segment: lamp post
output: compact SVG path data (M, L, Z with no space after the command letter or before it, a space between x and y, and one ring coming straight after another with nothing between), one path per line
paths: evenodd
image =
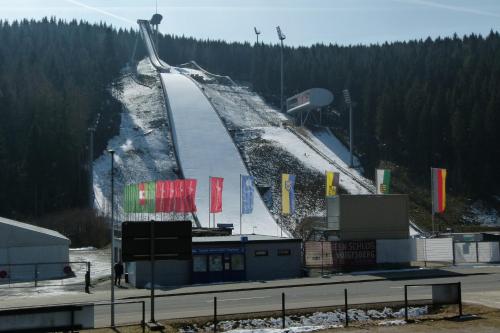
M350 165L351 169L354 165L353 160L353 129L352 108L352 102L349 90L344 88L343 92L344 100L347 105L348 105L349 109L349 138L350 158Z
M114 270L114 260L115 262L114 253L114 155L115 151L111 149L107 151L111 154L111 327L115 327L115 311L114 304L115 300L114 291L114 281L115 277Z
M262 32L256 29L258 28L254 27L254 31L256 35L256 43L258 46L259 40L259 36L261 33Z
M282 32L279 26L276 27L276 28L279 40L280 40L281 46L281 52L280 50L281 58L281 84L280 103L280 110L283 114L284 110L283 96L284 88L284 77L283 58L283 50L284 46L283 45L283 41L286 37Z
M94 135L100 119L100 113L98 113L94 125L88 128L89 134L89 147L88 166L89 180L88 178L89 186L88 190L89 192L89 196L88 200L89 208L92 209L94 208L94 203L93 180L93 166L94 144Z

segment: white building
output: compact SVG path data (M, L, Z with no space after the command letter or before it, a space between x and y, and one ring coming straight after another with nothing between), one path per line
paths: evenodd
M59 278L73 275L69 266L69 250L70 240L66 237L55 231L16 221L0 217L0 284L12 282L28 281Z

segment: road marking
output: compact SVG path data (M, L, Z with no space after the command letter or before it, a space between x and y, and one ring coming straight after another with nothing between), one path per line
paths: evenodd
M234 301L246 300L259 299L272 298L269 296L262 296L260 297L251 297L243 298L225 299L218 299L217 302ZM206 303L213 303L213 300L207 300Z

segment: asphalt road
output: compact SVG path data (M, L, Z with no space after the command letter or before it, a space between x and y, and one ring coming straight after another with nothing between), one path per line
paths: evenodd
M286 308L291 309L341 305L344 301L344 288L348 288L349 304L355 304L399 301L404 301L404 292L403 285L408 284L418 284L462 282L462 292L466 295L485 295L498 290L500 286L500 272L495 274L473 275L449 278L438 278L402 280L394 281L389 280L369 282L315 286L297 287L285 289L275 289L229 292L218 294L209 293L197 295L158 297L155 304L155 316L156 320L165 319L209 316L213 315L213 298L217 295L218 303L218 314L229 314L264 311L275 311L281 309L281 293L284 292L286 296ZM129 305L117 305L115 319L117 324L141 321L141 304L131 304ZM413 287L409 289L409 300L429 299L431 295L430 287ZM96 307L96 325L101 326L108 325L110 318L109 306ZM146 320L150 319L149 308L149 298L142 298L146 303Z

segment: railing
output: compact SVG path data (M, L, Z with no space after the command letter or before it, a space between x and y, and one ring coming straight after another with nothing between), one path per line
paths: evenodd
M83 261L74 261L70 262L46 262L34 263L12 264L0 264L0 287L14 287L19 288L46 287L66 285L75 285L84 284L86 292L89 292L90 282L90 271L91 263ZM75 272L72 265L82 265L86 268L84 271L80 269ZM85 272L82 280L78 279L78 274Z

